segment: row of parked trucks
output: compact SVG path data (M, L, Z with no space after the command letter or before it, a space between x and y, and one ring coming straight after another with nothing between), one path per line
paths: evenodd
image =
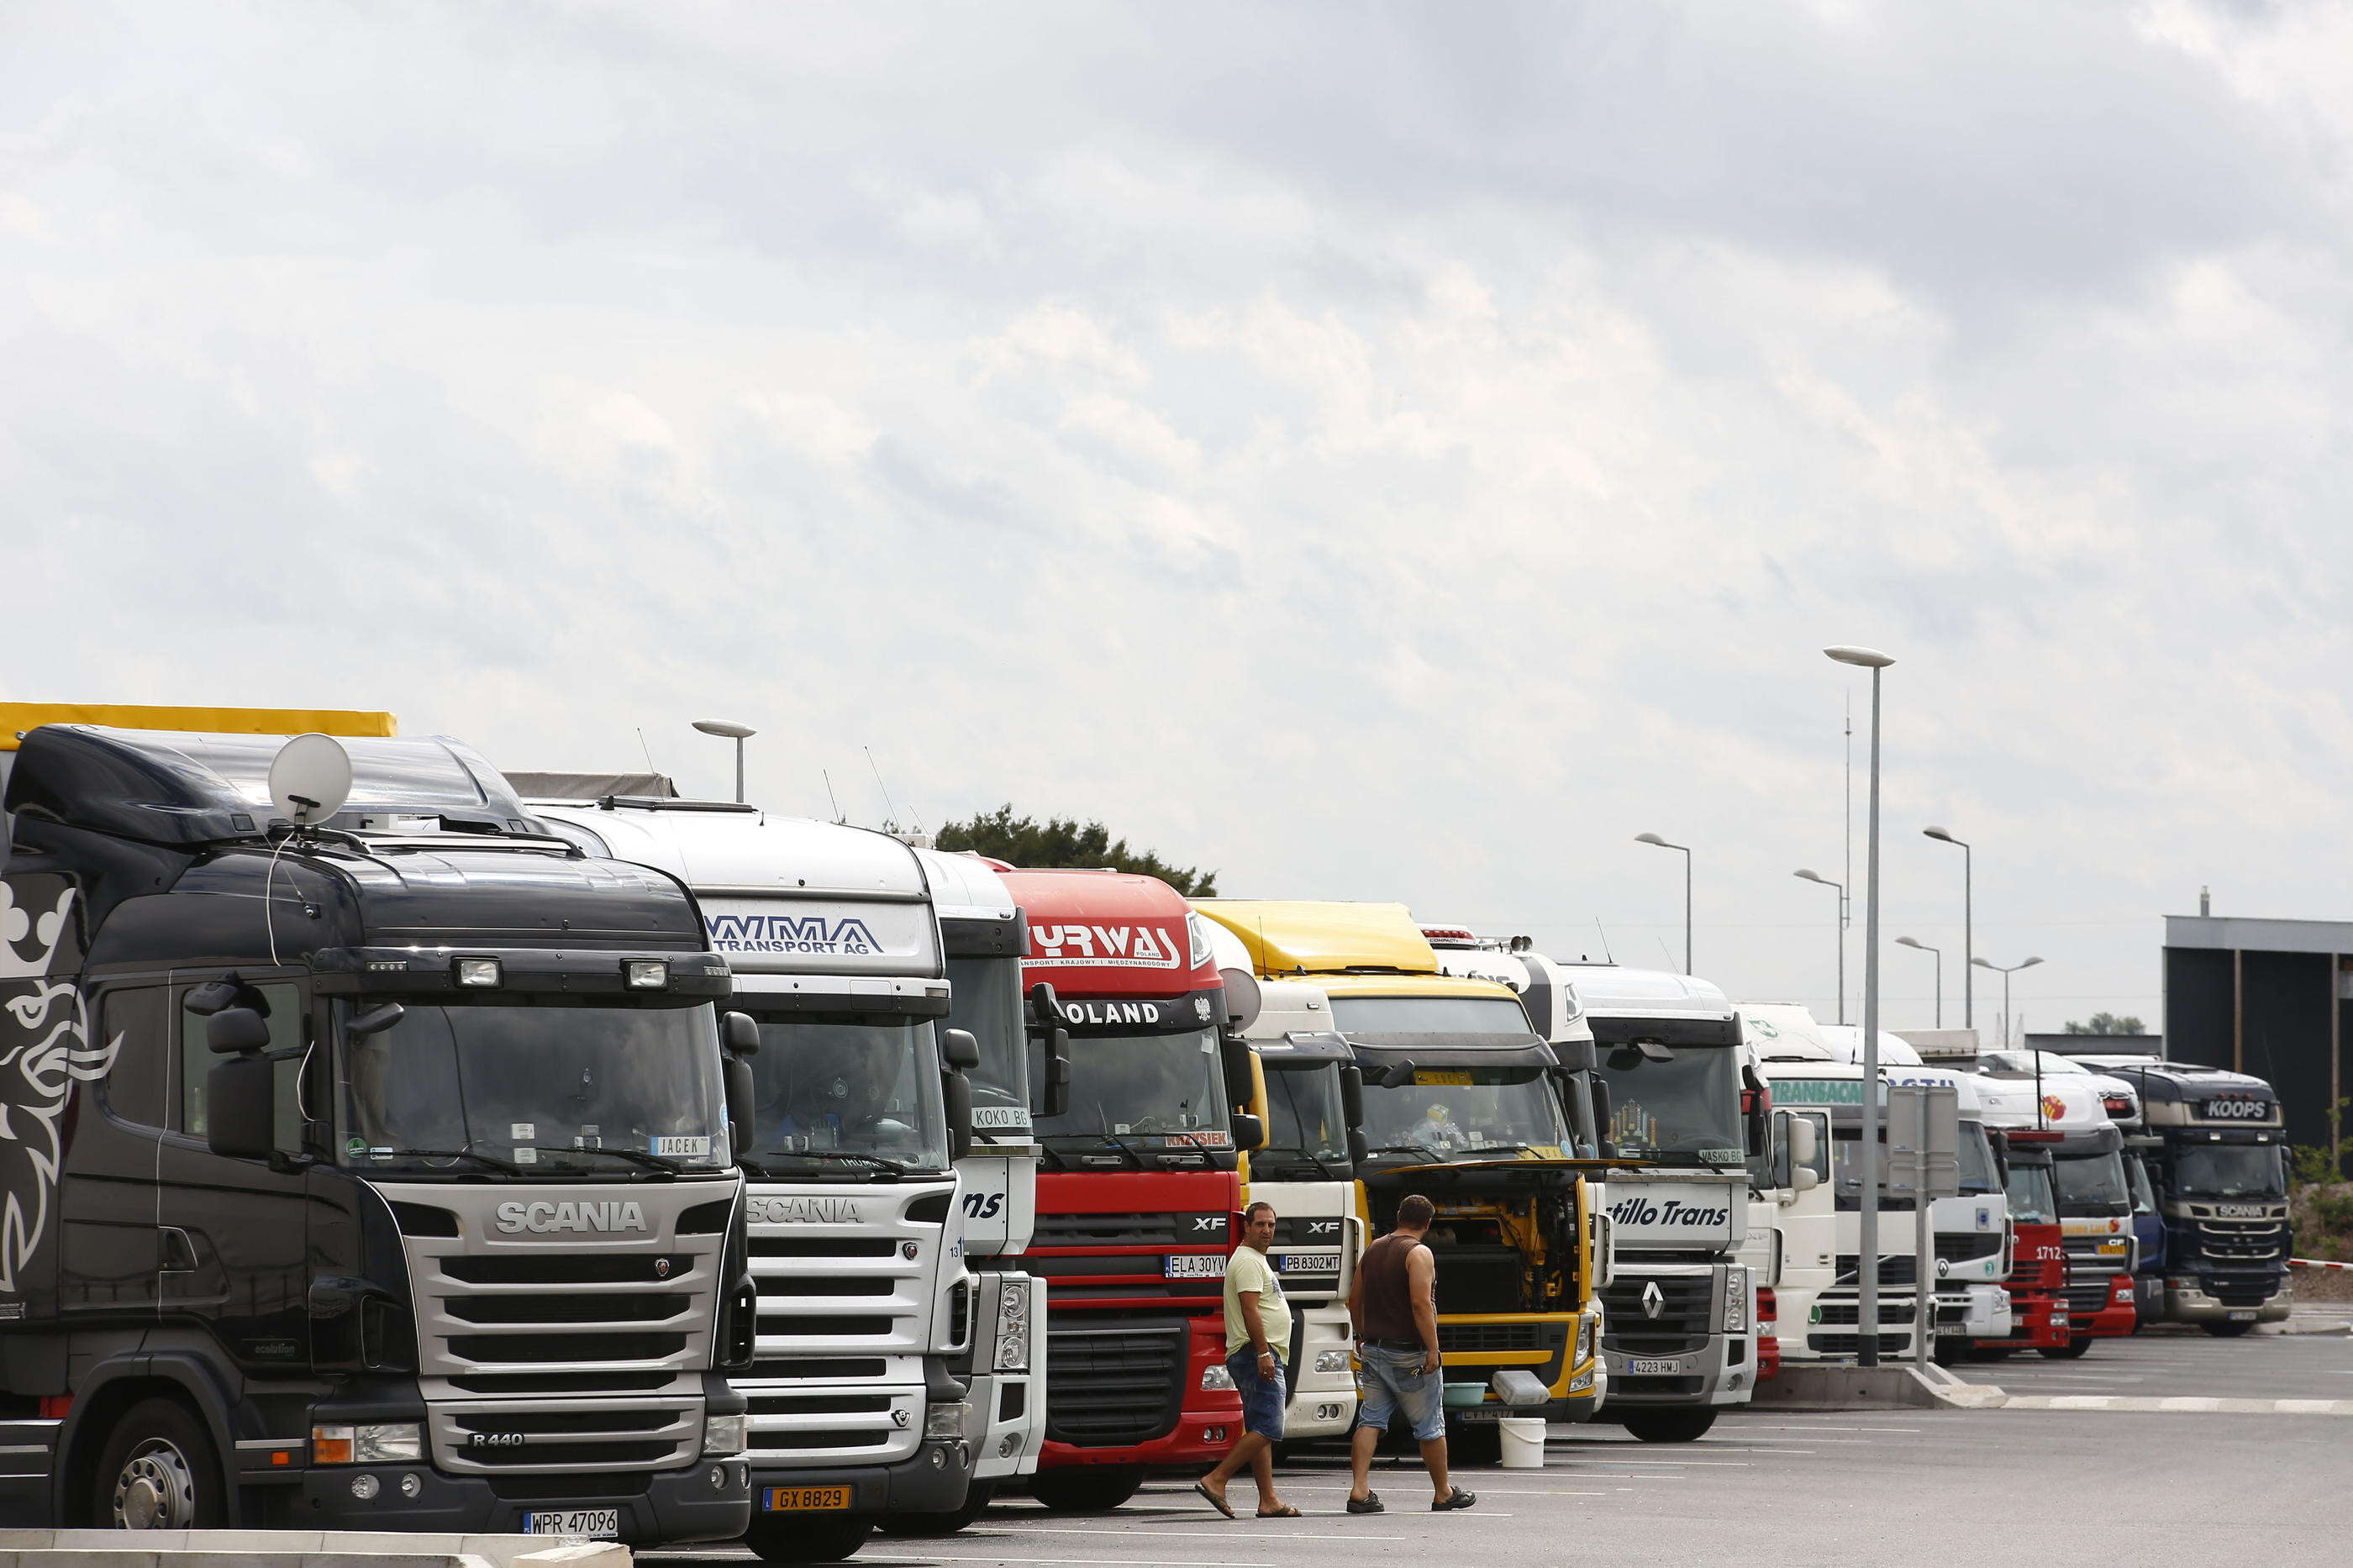
M674 795L653 775L503 774L458 742L396 739L390 715L17 708L0 714L7 850L0 896L0 1522L549 1531L656 1542L741 1537L771 1562L838 1560L871 1534L956 1530L1007 1488L1066 1510L1115 1507L1150 1474L1213 1461L1241 1430L1222 1349L1221 1279L1247 1201L1276 1205L1275 1263L1293 1303L1289 1439L1343 1436L1357 1405L1346 1302L1356 1258L1409 1193L1430 1198L1449 1425L1476 1447L1507 1416L1619 1421L1646 1441L1689 1441L1787 1360L1854 1354L1861 1076L1853 1040L1795 1008L1737 1007L1703 980L1550 959L1386 905L1198 900L1127 873L1014 868L846 826ZM1883 1081L1953 1083L1963 1103L1962 1194L1931 1204L1936 1285L1920 1291L1895 1211L1881 1267L1879 1350L1905 1354L1925 1311L1939 1352L2070 1353L2156 1310L2230 1328L2274 1313L2286 1243L2276 1103L2259 1082L2149 1063L2078 1067L1922 1064L1895 1048Z

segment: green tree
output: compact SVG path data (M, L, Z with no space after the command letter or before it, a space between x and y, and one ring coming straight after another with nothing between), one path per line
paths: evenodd
M1016 817L1009 802L990 813L944 824L935 838L943 850L973 852L1024 868L1105 868L1152 876L1166 881L1186 897L1207 898L1216 896L1216 871L1176 867L1148 852L1131 850L1124 839L1113 840L1103 823L1051 817L1042 824L1029 816Z
M2139 1035L2147 1032L2142 1019L2133 1016L2119 1016L2104 1011L2094 1015L2088 1022L2069 1021L2064 1025L2063 1032L2070 1035L2101 1036Z

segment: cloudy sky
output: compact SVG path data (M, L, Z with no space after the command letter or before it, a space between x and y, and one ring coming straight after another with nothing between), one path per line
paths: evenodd
M1681 944L1681 858L1630 842L1645 829L1697 847L1697 967L1741 996L1832 1005L1832 895L1789 872L1841 873L1844 707L1862 761L1866 684L1818 649L1852 641L1886 648L1886 931L1960 947L1959 853L1919 836L1933 822L1977 842L1980 952L2047 961L2018 983L2029 1027L2107 1007L2157 1019L2161 921L2211 883L2220 912L2348 918L2348 308L2353 293L2353 16L2339 6L2195 4L1321 5L0 5L0 558L16 590L0 619L0 698L391 708L408 731L463 735L506 766L617 768L652 760L691 789L723 791L728 753L688 718L750 722L755 799L881 819L869 747L904 820L996 805L1092 815L1244 895L1388 899L1574 954L1661 963ZM1928 1023L1930 960L1888 949L1889 1022Z

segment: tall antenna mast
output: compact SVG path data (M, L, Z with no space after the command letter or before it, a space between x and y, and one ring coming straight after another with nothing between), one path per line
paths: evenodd
M861 746L876 779L878 785L885 798L886 808L889 812L892 822L896 824L898 816L894 803L873 758L871 748ZM909 826L919 834L922 830L920 820L911 820Z
M821 774L828 793L829 805L833 812L833 820L838 825L842 825L845 821L840 812L829 777L829 771L821 768Z
M1844 866L1839 895L1839 937L1842 954L1850 922L1850 889L1853 886L1852 865L1852 694L1850 690L1844 697L1844 777L1841 831ZM1842 989L1837 1006L1841 1024L1845 1017L1846 1000Z

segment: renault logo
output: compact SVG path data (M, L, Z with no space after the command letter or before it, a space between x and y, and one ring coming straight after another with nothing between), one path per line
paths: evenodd
M1640 1298L1645 1318L1655 1320L1662 1310L1664 1301L1663 1293L1656 1280L1651 1280L1645 1284Z

